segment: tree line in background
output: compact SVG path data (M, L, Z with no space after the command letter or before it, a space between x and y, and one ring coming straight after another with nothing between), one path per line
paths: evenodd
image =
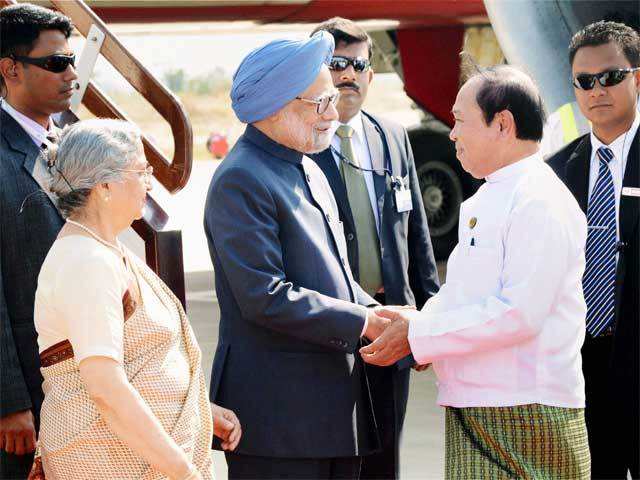
M165 72L162 79L165 85L172 91L177 94L189 92L198 95L206 95L215 94L224 91L228 91L231 87L232 80L221 67L216 67L214 70L205 74L189 77L188 73L182 68L178 69L169 70Z

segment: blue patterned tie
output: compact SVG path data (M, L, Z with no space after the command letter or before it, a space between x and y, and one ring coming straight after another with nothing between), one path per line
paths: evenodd
M608 164L613 158L613 153L608 147L600 147L596 153L599 160L599 174L587 210L587 219L589 228L586 246L586 266L583 278L583 290L587 307L586 324L586 329L595 338L613 323L615 310L616 245L617 240L615 198L613 179Z

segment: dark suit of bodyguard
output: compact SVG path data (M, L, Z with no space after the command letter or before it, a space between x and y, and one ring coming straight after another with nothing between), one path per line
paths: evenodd
M269 123L274 113L286 109L295 119L306 118L320 127L331 124L331 119L313 99L334 89L324 61L331 56L334 41L325 33L304 42L275 41L253 52L245 59L234 76L233 107L239 119L250 124L212 178L205 209L205 228L215 271L216 290L221 312L219 339L212 372L211 401L233 409L242 423L243 435L236 452L226 454L230 478L358 478L359 456L367 455L379 446L363 363L357 351L368 311L364 306L376 303L355 282L349 268L344 234L336 203L325 177L315 162L301 153L304 145L295 150L275 141L277 129L303 133L311 124L290 124L291 116ZM299 138L304 143L316 134L306 133ZM337 118L333 105L323 106ZM331 132L317 134L326 136L326 147ZM250 91L260 92L257 98Z
M416 305L419 310L428 299L438 291L439 285L436 266L411 147L406 130L401 125L362 111L362 119L366 142L371 154L374 169L379 172L389 171L383 175L373 173L374 184L379 220L379 235L384 299L386 305ZM328 149L313 157L328 179L337 202L347 241L349 262L355 279L360 281L358 245L353 215L348 199L346 189L337 164L336 156ZM409 191L412 209L398 213L395 195L398 180L402 182L404 189Z
M593 479L625 478L640 478L640 164L638 96L640 92L640 72L636 71L640 64L640 36L633 28L618 22L600 21L588 25L573 36L569 46L569 54L576 102L584 116L591 123L591 132L576 139L548 159L548 163L571 191L586 215L589 228L585 251L585 271L583 279L583 291L587 307L585 340L582 350L582 364L585 380L586 405L585 414L591 457L591 475ZM602 84L603 72L617 72L615 76Z
M640 473L640 313L640 196L626 194L624 189L620 197L619 218L620 234L615 282L615 313L613 326L604 333L594 338L588 334L582 351L587 400L586 417L592 456L596 458L598 470L615 471L620 476L607 474L606 478L622 478L627 468L631 468L633 479ZM586 215L588 207L589 176L592 153L590 133L579 138L559 151L548 160L549 164L572 192ZM637 119L631 144L621 187L637 191L640 187L640 152ZM593 478L600 478L601 472Z
M341 94L338 110L342 125L338 128L331 148L313 157L327 177L337 201L346 236L350 267L357 282L379 302L388 305L415 305L419 308L438 291L438 276L411 147L406 130L398 124L363 112L361 108L373 77L373 71L370 65L372 44L367 32L350 20L337 17L318 25L314 31L327 31L333 36L336 46L330 67L334 84ZM407 404L412 357L390 367L366 365L376 419L381 436L383 450L363 460L361 476L366 479L393 479L399 477L399 444ZM375 172L359 170L352 165Z
M0 478L26 478L32 464L31 440L37 431L40 408L43 398L37 340L33 317L34 302L38 275L43 261L63 224L63 220L56 207L44 191L48 191L49 174L45 156L41 150L44 143L50 143L56 132L50 115L69 109L70 97L61 93L70 91L77 78L73 64L69 61L63 71L51 71L36 65L27 65L10 57L18 55L40 57L71 52L67 41L73 28L69 19L60 13L27 3L0 8L0 88L2 95L0 117L0 425L0 436L4 437L3 448L0 452Z
M373 175L379 218L379 242L383 291L374 297L386 305L415 305L419 308L438 291L437 271L411 149L405 129L402 126L362 112L362 120L366 139L375 169L381 172L385 168L393 174ZM367 366L376 417L385 451L364 460L365 466L372 461L376 464L370 471L367 467L367 478L399 478L399 444L408 398L411 363L399 362L396 366L386 367ZM349 262L356 282L360 280L358 243L352 210L349 203L345 186L334 155L329 149L313 157L328 179L336 199L347 242ZM398 212L391 176L400 178L410 195L413 207L411 211Z
M33 319L34 300L38 274L42 263L63 224L63 219L50 199L40 190L44 187L34 173L37 162L45 162L42 152L21 126L5 110L0 110L0 235L0 290L1 350L0 417L21 411L31 409L35 417L37 430L39 413L43 398L37 340ZM1 472L5 479L25 477L30 467L33 455L15 456L2 451L0 460L2 464Z

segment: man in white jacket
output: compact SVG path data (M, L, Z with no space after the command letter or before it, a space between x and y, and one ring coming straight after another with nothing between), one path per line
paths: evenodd
M586 219L572 195L542 159L539 149L544 119L544 107L537 88L529 77L512 67L499 66L473 75L460 90L452 110L456 122L449 137L456 143L457 157L467 172L487 182L460 207L459 242L448 260L446 284L420 311L380 309L380 314L394 321L376 341L360 350L368 364L387 365L411 352L420 364L432 363L438 378L438 402L446 407L446 478L589 478L590 462L584 416L584 388L580 352L585 334L585 305L581 285L585 265L584 248L587 232Z

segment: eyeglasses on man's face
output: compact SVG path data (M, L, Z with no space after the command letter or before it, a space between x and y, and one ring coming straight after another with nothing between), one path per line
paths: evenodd
M609 87L614 86L622 82L628 74L640 70L640 67L632 68L614 69L595 74L579 74L574 78L573 83L574 87L581 90L590 90L594 88L596 80L602 87Z
M339 98L339 93L337 92L330 95L325 95L320 97L316 99L309 99L297 96L295 99L308 103L316 104L316 110L318 115L324 114L327 110L330 104L335 106L338 102Z
M370 61L362 57L333 56L329 64L329 68L334 71L341 72L348 68L351 64L356 72L363 72L369 69L370 65Z
M17 55L9 55L13 60L21 63L33 65L53 73L60 73L65 72L69 65L75 67L75 55L54 54L42 57L32 57Z

